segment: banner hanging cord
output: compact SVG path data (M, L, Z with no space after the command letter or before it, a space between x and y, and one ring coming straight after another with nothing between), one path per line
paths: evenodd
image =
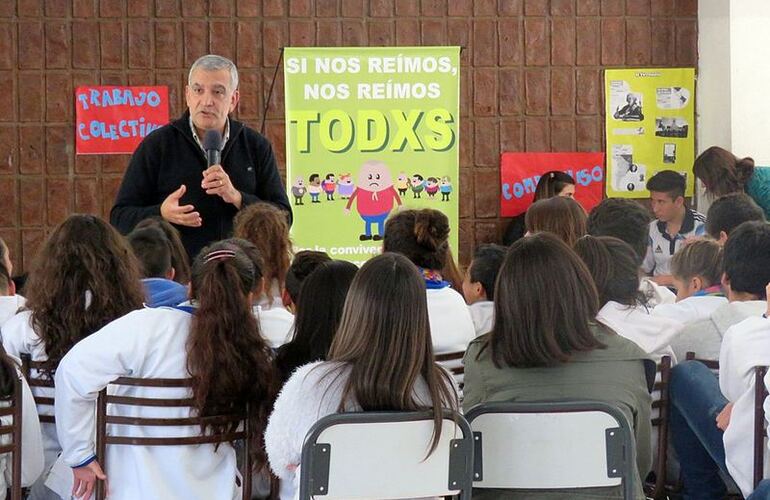
M266 98L262 117L262 121L260 131L262 135L265 135L265 131L266 119L268 109L271 98L272 98L274 86L280 66L282 61L284 49L281 46L279 57L276 64L274 73L269 90L267 98Z

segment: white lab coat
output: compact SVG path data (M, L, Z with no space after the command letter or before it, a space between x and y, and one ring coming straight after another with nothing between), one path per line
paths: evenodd
M659 316L671 318L686 324L707 320L712 313L720 307L728 303L727 298L716 296L691 296L673 304L661 304L651 310L652 316Z
M738 301L730 302L719 307L706 319L686 325L673 340L671 345L679 360L684 359L688 351L693 351L699 359L719 359L720 347L724 336L731 327L751 317L761 316L766 310L767 306L766 301L754 300L752 301Z
M468 343L476 337L476 332L469 309L462 296L457 292L449 287L426 290L429 320L434 353L439 353L463 351L467 348Z
M754 392L755 388L754 366L770 366L770 320L760 317L753 317L736 324L727 330L723 338L720 353L720 371L719 382L722 393L730 402L734 403L729 424L723 435L726 463L729 473L746 497L753 491ZM765 478L770 469L769 453L765 448ZM768 405L767 399L765 405L766 409Z
M44 470L44 459L41 433L38 415L32 393L21 372L17 370L17 376L21 379L22 391L21 399L22 407L22 440L21 487L27 487L33 484ZM0 499L6 499L6 489L12 485L12 459L10 454L2 454L0 458ZM3 425L10 425L13 421L13 416L5 416L0 418ZM4 445L10 443L10 435L4 435L0 440L0 444ZM0 407L7 407L9 403L2 400ZM18 359L13 360L18 363Z
M188 378L186 347L192 315L181 310L164 307L134 311L114 321L75 345L61 361L56 373L56 419L60 442L63 450L59 462L71 467L83 463L95 454L95 406L98 392L106 387L109 382L121 376L148 378ZM111 500L204 498L209 499L232 499L240 497L240 488L236 486L237 468L235 450L228 444L221 444L215 452L213 444L174 447L108 446L106 464ZM108 432L112 434L174 437L198 435L201 429L197 426L157 427L111 426ZM140 408L115 404L107 409L113 415L175 418L190 416L190 408ZM191 396L190 388L142 388L126 386L112 386L111 393L125 396L186 398ZM64 484L54 485L49 481L47 485L61 494Z
M271 307L266 309L256 304L253 308L254 314L258 321L262 335L270 347L277 348L286 343L290 340L291 331L294 323L294 315L282 306Z
M311 427L320 419L331 414L338 413L344 388L350 377L350 366L342 366L337 362L320 361L308 364L298 368L284 385L276 401L265 432L265 445L271 469L281 480L280 500L291 500L298 497L300 472L299 468L302 448L306 436ZM430 396L427 385L421 377L415 383L414 392L415 400L422 405L430 406ZM360 406L353 399L345 402L344 412L360 411Z
M0 296L0 327L2 327L10 318L16 314L19 309L25 305L26 301L24 297L20 295L11 295L9 296Z
M492 330L494 323L494 301L482 300L469 305L469 311L471 315L475 330L477 336L485 334Z
M673 339L684 326L681 322L669 318L652 315L645 306L627 306L610 300L602 307L597 315L597 320L604 324L623 337L634 342L643 350L657 363L664 355L672 356L672 364L676 363L677 359L670 345Z
M21 354L29 354L33 361L46 361L48 357L43 343L32 327L31 320L32 311L27 310L16 314L2 326L2 341L5 351L13 357L20 358ZM61 450L58 440L55 425L47 423L41 424L46 474L55 461ZM35 396L46 397L54 397L54 392L51 388L39 387L33 387L32 392ZM44 415L54 415L53 407L45 405L40 407L39 414ZM34 378L39 375L35 369L31 374Z
M640 281L639 291L643 294L649 306L654 308L662 304L672 304L676 302L676 295L666 287L657 284L648 277L643 277Z

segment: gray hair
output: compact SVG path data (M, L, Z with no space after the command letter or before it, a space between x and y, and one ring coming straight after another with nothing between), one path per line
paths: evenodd
M192 74L197 69L201 69L205 71L216 71L224 69L228 70L230 74L231 86L231 90L237 90L239 81L237 69L234 63L230 60L222 56L211 54L210 54L199 57L191 66L188 76L188 85L192 85Z

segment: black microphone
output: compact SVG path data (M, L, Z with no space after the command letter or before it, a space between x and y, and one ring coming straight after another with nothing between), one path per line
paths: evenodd
M208 167L222 163L221 162L222 138L221 133L215 129L210 129L205 132L203 143L203 149L205 150L208 164Z

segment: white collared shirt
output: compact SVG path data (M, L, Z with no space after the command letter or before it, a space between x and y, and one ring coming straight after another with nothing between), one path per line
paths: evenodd
M189 122L190 128L192 132L193 137L203 152L206 153L206 151L198 135L191 116L190 115ZM222 150L229 139L230 133L229 116L226 121L223 140L222 143Z

